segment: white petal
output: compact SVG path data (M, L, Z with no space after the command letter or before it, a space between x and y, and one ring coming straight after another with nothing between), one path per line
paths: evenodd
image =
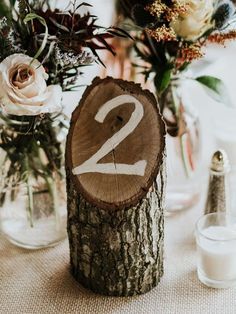
M39 96L36 100L36 96L35 98L36 102L28 103L28 99L25 99L26 103L22 104L17 104L10 101L9 98L3 99L2 103L3 110L7 113L21 116L22 115L38 115L44 113L57 113L61 111L62 109L61 101L62 97L62 90L60 86L58 85L52 85L47 88L47 93L41 96L41 100L43 100L43 102L41 106L37 105L38 104Z
M45 93L47 89L47 86L45 80L43 80L39 83L35 81L31 84L23 88L18 90L19 92L18 96L22 95L26 98L32 99L31 98L41 94Z

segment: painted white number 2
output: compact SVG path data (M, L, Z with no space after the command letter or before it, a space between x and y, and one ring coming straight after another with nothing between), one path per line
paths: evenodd
M132 165L115 163L98 163L101 159L111 152L130 134L134 131L141 121L144 115L144 111L143 106L137 99L132 96L128 95L122 95L112 99L104 104L99 110L95 117L95 120L100 123L103 123L105 119L109 112L121 105L127 103L135 103L135 109L126 125L115 134L103 144L101 148L89 159L79 166L73 169L73 174L78 175L86 173L91 173L116 174L131 175L144 176L147 164L147 160L141 160Z

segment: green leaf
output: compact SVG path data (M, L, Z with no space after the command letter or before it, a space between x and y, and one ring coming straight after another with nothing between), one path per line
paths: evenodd
M48 29L47 24L44 18L34 13L28 13L24 19L24 23L27 24L28 22L32 22L35 18L36 19L45 27L45 32L44 37L42 43L40 47L36 53L34 57L32 62L39 57L45 48L47 43L48 33Z
M212 98L218 102L221 102L226 104L227 105L231 106L231 102L228 93L227 88L223 82L223 81L218 78L211 76L202 76L195 78L195 80L204 86L207 92Z
M52 18L51 17L49 18L52 23L58 28L63 30L69 33L70 31L67 27L58 23Z
M161 74L161 72L156 75L154 79L155 86L159 95L165 91L165 90L168 86L171 80L171 77L172 69L168 69L163 72Z
M202 76L195 78L197 81L210 89L219 94L222 88L222 81L219 79L215 77L209 76Z

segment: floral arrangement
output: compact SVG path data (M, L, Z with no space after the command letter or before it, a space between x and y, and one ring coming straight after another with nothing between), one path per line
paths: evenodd
M236 39L236 31L229 26L235 22L236 14L235 2L228 0L142 0L138 1L130 0L117 0L117 7L118 14L123 18L123 25L133 32L132 34L135 39L133 46L141 62L135 62L134 66L139 69L144 76L146 82L153 82L157 97L158 97L160 109L164 117L169 135L178 139L176 143L176 151L181 153L186 176L191 177L194 171L198 153L199 137L198 123L192 126L193 130L190 130L187 124L187 111L181 95L181 84L184 79L188 79L195 80L203 86L209 94L217 100L226 103L228 99L225 87L222 81L215 77L204 75L206 76L192 77L191 73L187 71L192 62L203 57L206 47L208 43L214 43L224 45L227 41Z
M95 62L103 64L98 54L99 50L108 50L114 54L112 47L106 41L113 36L126 36L122 30L116 28L106 29L97 25L97 18L89 13L80 16L79 11L82 6L91 6L85 2L79 4L75 1L70 1L69 7L62 11L50 8L50 1L9 0L8 5L1 1L0 8L0 138L1 159L0 205L4 204L7 191L11 190L11 197L14 201L19 185L23 183L26 187L30 206L32 212L34 188L32 181L38 180L44 188L53 194L52 184L60 180L62 176L61 169L64 154L62 144L63 135L66 131L67 122L62 112L62 92L73 90L78 87L78 80L82 74L81 68Z
M154 75L154 82L162 113L166 109L166 105L176 118L178 115L178 108L167 102L165 97L169 87L176 82L180 74L187 69L192 62L204 56L204 47L209 43L216 43L224 45L226 41L236 39L236 30L229 29L228 26L235 21L236 11L234 3L230 0L142 0L138 1L128 0L119 0L117 4L119 11L132 22L131 28L136 39L134 47L138 55L145 63L142 67L142 71L147 81L151 75ZM209 76L197 77L197 81L212 91L219 99L222 91L222 83L219 79Z

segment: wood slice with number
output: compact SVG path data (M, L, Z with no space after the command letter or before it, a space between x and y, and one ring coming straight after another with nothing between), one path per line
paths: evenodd
M136 204L147 193L155 178L161 163L164 146L163 136L164 132L164 125L157 108L154 96L147 91L143 91L140 86L133 83L108 78L104 80L95 79L92 86L88 88L79 106L73 114L68 140L67 150L68 162L73 174L73 178L79 192L91 203L102 208L121 208Z
M147 292L157 285L163 274L164 216L163 209L164 205L166 176L165 167L165 129L155 98L150 92L142 90L140 86L133 83L108 78L103 80L97 78L86 91L79 106L74 110L68 137L66 153L67 195L68 219L68 232L70 248L70 257L72 274L79 283L97 293L113 296L131 296Z

